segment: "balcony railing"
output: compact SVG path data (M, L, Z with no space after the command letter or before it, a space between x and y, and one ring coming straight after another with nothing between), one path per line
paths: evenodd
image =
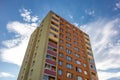
M51 47L57 48L57 45L51 42L49 42L48 45L53 46Z
M56 76L56 72L48 69L46 69L45 68L44 73L51 75Z
M48 59L46 59L46 62L52 64L52 65L56 65L56 62L52 60Z
M52 55L57 56L57 53L53 51L49 50L47 50L47 53Z

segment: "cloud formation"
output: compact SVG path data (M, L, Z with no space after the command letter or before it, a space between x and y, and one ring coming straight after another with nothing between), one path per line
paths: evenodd
M38 25L37 20L38 22L38 18L37 16L33 16L29 15L31 14L31 10L29 13L29 10L22 8L24 9L22 9L20 14L22 15L23 19L27 21L26 23L22 23L18 21L13 21L8 23L6 26L9 33L13 33L16 34L12 36L14 37L8 40L2 41L2 43L4 46L4 47L0 49L0 54L1 52L0 56L0 59L1 61L11 63L16 64L20 66L22 62L27 46L31 33L35 30ZM29 17L26 17L27 16ZM29 22L30 21L32 22Z
M72 19L73 19L73 16L72 15L68 15L69 18Z
M93 10L86 9L85 12L87 14L91 16L94 16L95 15L95 11Z
M115 4L118 9L120 9L120 1Z
M15 76L15 75L5 72L0 72L0 78L14 78Z
M33 16L31 15L32 11L30 9L28 10L24 8L23 8L18 11L22 14L20 14L22 18L23 16L23 20L27 22L37 22L38 20L38 16Z
M98 73L100 80L107 80L114 77L119 78L120 78L120 74L118 71L117 74L113 73L112 71L110 72L111 69L116 69L120 68L120 57L119 59L120 55L120 43L119 45L120 36L119 38L120 32L120 26L119 28L120 22L119 24L120 20L119 18L116 18L112 20L102 19L100 19L96 21L89 23L85 25L82 25L81 28L82 29L90 35L90 37L92 45L94 56L95 56L96 66L98 70ZM110 76L113 74L114 74L114 76Z
M120 74L119 72L115 72L107 71L108 70L120 68L120 48L120 37L118 37L120 34L120 19L118 18L116 18L112 20L103 19L103 18L101 19L96 20L98 21L91 22L85 25L80 26L80 28L89 34L90 36L91 41L94 55L95 56L96 66L98 70L99 79L102 80L108 80L112 78L115 78L120 79ZM7 27L7 30L11 33L15 33L14 38L8 40L2 41L2 43L5 47L0 49L0 59L5 62L16 64L20 66L22 62L26 49L29 39L30 35L35 29L38 26L37 21L39 21L39 18L36 16L32 16L31 14L32 12L33 11L22 8L24 9L21 9L20 13L23 18L23 19L25 22L26 23L22 23L18 21L13 21L8 23L6 27ZM94 15L94 11L86 11L86 13L90 15ZM79 24L78 23L74 23L74 25L79 26Z

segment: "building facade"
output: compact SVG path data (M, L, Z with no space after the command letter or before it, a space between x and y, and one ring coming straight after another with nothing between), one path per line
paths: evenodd
M81 30L73 25L71 24L63 18L54 13L55 12L50 11L46 17L43 20L40 25L31 35L26 52L24 58L17 80L98 80L97 71L96 71L94 59L90 43L89 36Z

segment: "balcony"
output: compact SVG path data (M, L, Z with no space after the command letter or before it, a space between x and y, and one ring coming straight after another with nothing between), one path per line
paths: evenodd
M46 69L45 68L44 73L51 75L56 76L56 72L48 69Z
M56 62L52 60L48 59L46 59L46 62L52 64L52 65L56 65Z
M57 53L53 51L49 50L47 50L47 53L52 55L57 56Z
M54 34L56 33L51 32L50 31L49 36L50 39L56 41L54 42L58 42L59 38L58 40L58 35Z
M53 46L51 47L57 48L57 45L51 42L49 42L48 45Z

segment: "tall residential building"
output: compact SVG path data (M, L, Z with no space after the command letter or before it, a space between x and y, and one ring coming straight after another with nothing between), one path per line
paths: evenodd
M95 66L95 64L91 47L90 43L89 36L78 28L73 25L61 17L54 13L51 10L41 23L39 27L33 32L30 38L26 52L24 58L17 80L98 80L97 73Z

